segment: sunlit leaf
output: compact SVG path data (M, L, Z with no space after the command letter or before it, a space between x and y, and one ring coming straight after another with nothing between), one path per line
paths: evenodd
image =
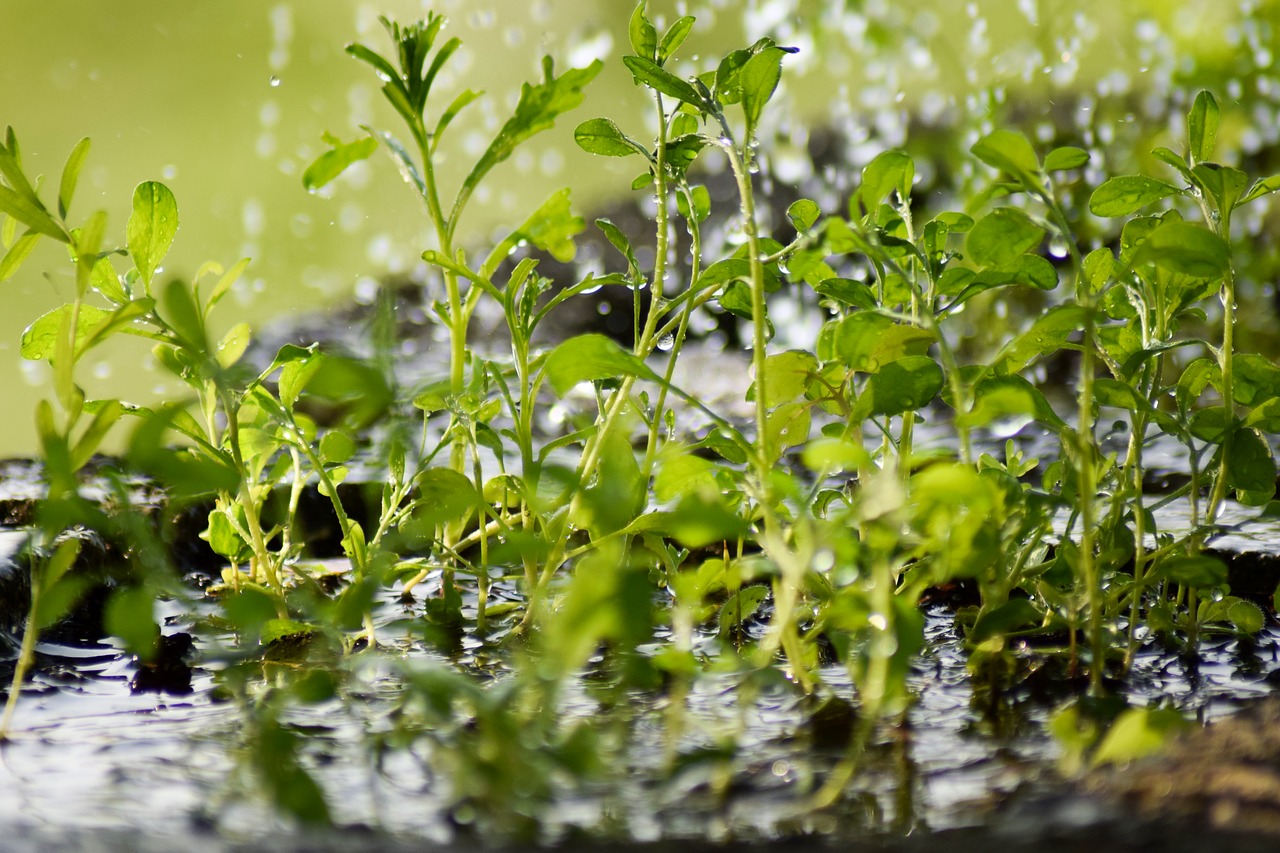
M598 334L588 334L572 338L557 346L547 358L544 367L545 374L552 387L561 397L580 382L618 378L623 376L656 379L656 375L644 362L609 338Z
M179 225L178 213L176 201L171 191L161 183L150 181L138 185L134 191L132 212L126 227L126 240L129 252L144 283L149 287L157 267L161 264L173 241Z
M1166 182L1140 175L1112 177L1098 187L1091 196L1089 204L1090 212L1099 217L1121 217L1130 215L1154 202L1180 192L1179 188Z
M1207 91L1203 90L1198 93L1188 114L1188 143L1189 159L1193 165L1201 164L1212 159L1219 122L1219 109L1216 99Z
M1045 235L1045 229L1033 222L1025 213L1015 208L1005 207L996 209L978 221L966 237L967 259L979 267L1011 265L1017 258L1039 246Z
M1199 278L1211 279L1225 275L1230 268L1230 249L1222 238L1202 227L1183 221L1168 221L1158 226L1139 246L1133 258L1135 265L1149 262L1169 271Z
M622 157L638 154L647 155L647 151L637 143L625 136L612 120L605 118L594 118L581 123L574 131L574 138L578 146L589 153L605 156Z
M692 85L667 71L650 59L640 56L624 56L623 62L631 72L636 81L660 93L696 106L701 103L702 98Z
M1090 158L1089 152L1075 147L1060 147L1049 152L1045 157L1044 168L1046 172L1062 171L1080 168L1087 164Z
M940 365L928 356L919 355L906 357L887 363L869 377L867 394L870 394L871 414L894 415L922 408L937 396L944 384L944 374Z
M78 142L68 157L63 169L59 186L58 203L59 215L65 219L68 213L81 171L89 153L90 145L90 139L86 136Z
M1121 713L1101 741L1092 759L1092 765L1096 767L1107 764L1129 762L1158 752L1172 736L1187 728L1188 724L1176 709L1131 708Z
M344 143L330 136L328 140L332 146L308 166L303 175L303 185L309 191L313 192L323 187L335 179L354 163L364 160L371 156L377 148L377 139L371 136L366 136L349 143Z
M970 150L974 155L987 164L1016 177L1031 179L1040 168L1039 162L1034 150L1027 138L1019 132L1001 129L994 131L976 142Z

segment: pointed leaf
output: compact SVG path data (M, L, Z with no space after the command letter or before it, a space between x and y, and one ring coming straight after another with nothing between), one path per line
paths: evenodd
M367 136L348 143L343 143L335 140L331 149L323 153L306 168L303 177L303 185L309 192L315 192L335 179L354 163L367 159L377 149L377 139L371 136Z
M1045 235L1045 229L1035 223L1022 211L1010 206L996 209L978 221L966 237L966 248L968 260L979 266L999 266L1012 263L1020 256L1038 247Z
M66 243L70 243L70 237L63 229L48 213L38 201L34 202L20 195L8 187L0 185L0 212L9 215L29 229Z
M1051 151L1045 156L1044 168L1046 172L1062 171L1080 168L1087 164L1090 158L1089 153L1083 149L1072 147L1061 147Z
M695 18L691 16L683 16L674 22L663 37L657 49L657 62L662 65L683 43L695 24Z
M11 244L0 261L0 282L6 281L14 275L38 243L41 235L33 230L29 230Z
M557 346L546 359L544 373L556 393L562 396L580 382L619 378L625 375L656 380L656 374L641 360L630 352L624 350L610 338L597 334L589 334L572 338Z
M974 144L970 150L974 155L987 164L1013 176L1031 179L1040 168L1039 161L1031 144L1022 133L1008 130L996 130Z
M1216 100L1210 92L1201 90L1197 95L1188 116L1188 160L1195 165L1211 160L1216 141L1219 119L1219 108Z
M67 215L82 168L90 150L90 139L86 137L81 139L73 149L67 160L62 173L59 190L58 201L59 215L65 219Z
M697 90L690 84L667 71L650 59L639 56L624 56L623 62L631 72L636 81L660 93L692 105L696 107L702 103L702 99Z
M645 2L641 1L637 5L630 18L628 27L629 39L632 49L636 55L652 60L656 57L658 39L656 30L645 14Z
M1127 216L1156 201L1181 192L1178 187L1156 179L1141 175L1115 177L1106 181L1095 190L1090 199L1089 206L1090 212L1099 217L1120 217Z
M1213 279L1225 275L1230 268L1230 249L1223 239L1204 228L1185 221L1175 220L1165 222L1157 227L1138 247L1133 260L1135 266L1148 262L1168 271L1198 278Z
M145 285L149 288L156 269L162 262L172 243L179 225L176 201L171 191L159 182L149 181L138 185L133 196L133 209L126 228L126 240L129 252Z
M457 215L482 178L497 164L506 160L519 145L529 138L552 127L557 116L577 107L584 98L584 88L600 71L602 64L598 59L584 68L572 69L556 78L551 57L544 57L542 66L544 81L538 84L523 83L518 102L512 117L506 122L465 179L454 204L450 222L456 222Z

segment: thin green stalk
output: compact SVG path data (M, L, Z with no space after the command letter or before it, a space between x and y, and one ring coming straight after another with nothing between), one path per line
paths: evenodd
M35 646L38 638L39 630L36 624L36 615L40 607L41 589L40 572L32 557L30 573L31 604L23 634L19 652L0 724L0 744L9 740L12 721L21 691L21 687L34 664L35 656Z

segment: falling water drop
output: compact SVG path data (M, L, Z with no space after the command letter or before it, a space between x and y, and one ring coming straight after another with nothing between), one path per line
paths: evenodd
M272 75L269 80L269 85L274 88L278 88L281 82L279 76Z

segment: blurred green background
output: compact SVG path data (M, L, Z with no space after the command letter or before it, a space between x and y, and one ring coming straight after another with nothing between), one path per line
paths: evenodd
M500 223L517 224L531 206L562 185L572 186L577 207L588 210L626 193L635 164L591 158L571 144L575 124L601 113L639 131L649 114L622 65L631 0L440 0L436 2L324 0L134 0L101 5L58 0L0 0L0 122L16 130L28 171L54 181L74 143L87 134L94 144L71 216L75 222L98 206L110 214L109 238L121 243L133 186L144 180L162 179L178 197L182 224L165 273L188 278L207 259L227 265L247 255L254 263L217 321L225 327L246 318L261 323L368 292L381 276L409 271L432 241L418 203L382 156L357 167L318 196L301 187L301 172L320 151L323 131L352 140L364 123L397 128L368 69L342 53L352 39L386 49L378 14L407 19L438 10L465 44L443 79L448 98L463 86L490 93L444 145L463 174L505 116L521 81L535 77L541 55L551 54L561 69L603 57L607 65L583 106L500 168L462 229L483 238ZM1271 75L1280 7L1275 2L1048 2L1044 0L893 0L674 0L650 3L650 15L670 22L686 12L700 19L677 70L687 74L713 67L717 53L767 34L802 51L788 61L775 125L778 174L805 174L806 127L837 129L856 165L887 145L923 145L946 164L993 124L1018 123L1046 144L1052 136L1088 146L1110 172L1127 165L1108 151L1179 142L1180 109L1201 85L1211 85L1224 103L1224 144L1255 156L1276 142L1279 85ZM35 453L33 410L48 381L44 365L24 362L17 352L23 327L71 296L70 269L52 243L42 246L13 280L0 284L0 384L8 417L0 421L0 457ZM144 343L127 341L104 351L102 361L80 379L91 397L111 395L143 403L177 388L150 366ZM972 166L959 166L957 181L972 175Z

